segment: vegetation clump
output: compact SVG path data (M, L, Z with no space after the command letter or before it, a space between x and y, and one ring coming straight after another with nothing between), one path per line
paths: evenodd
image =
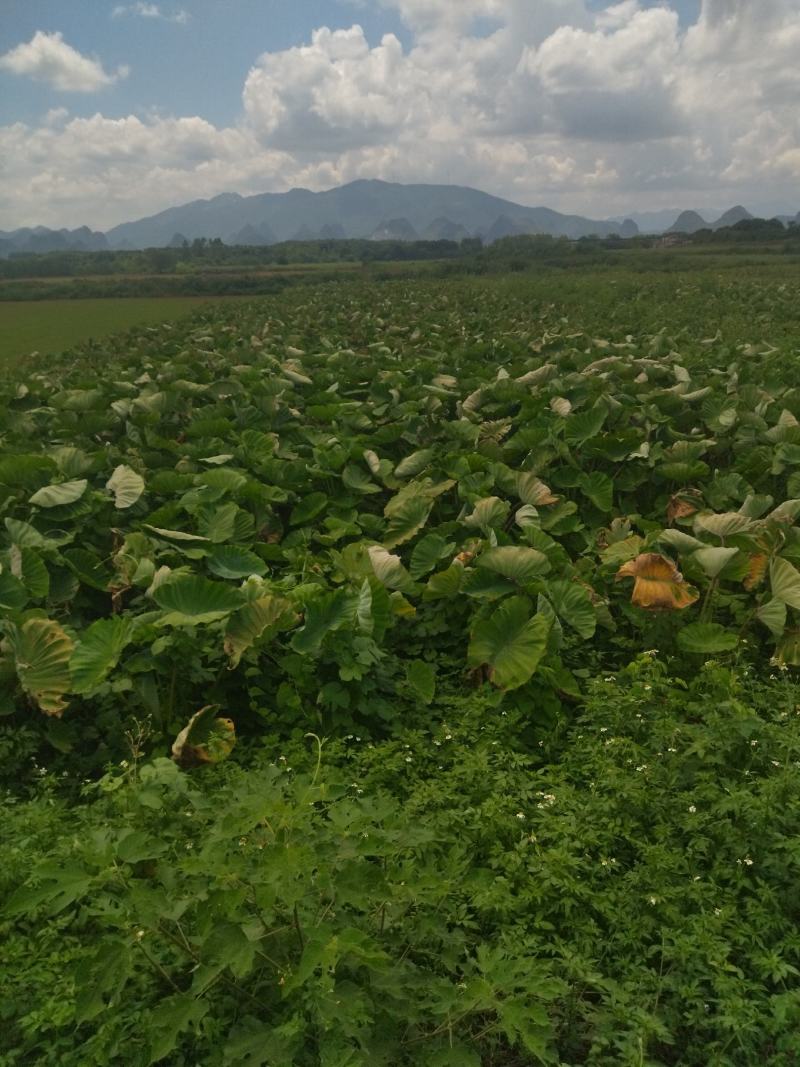
M356 1065L790 1064L800 1049L795 884L799 695L790 670L800 664L800 381L794 313L799 285L702 276L651 279L626 275L296 288L271 301L231 305L25 368L0 388L0 708L10 830L3 868L10 964L0 998L10 1028L8 1062Z

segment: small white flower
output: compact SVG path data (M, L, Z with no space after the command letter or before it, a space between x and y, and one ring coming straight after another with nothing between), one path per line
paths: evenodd
M601 727L600 729L600 733L606 733L608 730L608 728L606 727Z
M754 861L748 856L749 857L745 857L744 862L745 866L752 866Z
M721 913L721 909L719 908L713 908L715 916L719 916Z
M755 747L758 745L758 741L756 740L751 740L750 743L751 747Z
M525 814L521 811L516 813L516 818L522 820L525 818Z
M697 809L695 805L693 804L688 807L688 812L693 814L696 813Z
M405 757L405 762L409 763L413 761L412 755L411 757L410 755Z
M136 931L136 939L139 940L143 939L145 935L145 931L144 929L140 929Z
M652 687L651 685L647 684L645 685L644 686L644 690L647 691L651 691Z
M780 767L781 765L779 761L775 760L771 760L772 765L776 767Z
M671 753L676 753L677 751L678 750L674 747L668 747L668 752Z
M652 895L648 897L648 901L650 905L655 906L658 902L656 897Z

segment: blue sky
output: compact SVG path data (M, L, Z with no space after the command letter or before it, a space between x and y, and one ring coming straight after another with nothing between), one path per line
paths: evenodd
M637 210L745 202L758 211L800 209L800 75L796 59L800 28L800 0L409 0L29 0L0 0L0 225L92 221L105 226L186 200L232 190L247 193L304 185L320 189L362 176L404 181L460 181L527 203L607 216Z
M179 115L199 114L218 125L234 122L241 109L242 84L247 71L264 51L279 51L306 42L316 27L346 28L358 21L371 42L377 43L384 32L394 32L408 45L411 36L398 15L381 7L326 0L169 0L158 5L166 18L145 18L132 14L112 17L118 0L4 0L0 27L0 54L31 38L37 30L62 32L66 41L81 53L98 55L108 70L127 64L131 74L99 98L70 100L70 110L75 114L91 115L101 102L104 114L118 115L159 110ZM42 113L64 102L49 86L21 80L0 69L0 122L35 121ZM189 16L187 23L168 22L167 18L183 9Z
M122 4L114 0L4 0L0 26L0 55L32 37L36 31L61 32L67 42L81 53L99 56L106 68L130 67L130 74L100 98L70 100L70 111L76 115L93 115L101 102L104 115L114 116L158 110L178 115L199 114L218 125L235 122L240 110L243 76L263 52L282 50L305 43L316 27L346 28L358 21L371 44L377 44L384 33L395 33L407 48L414 37L397 13L376 3L341 0L172 0L158 5L165 18L144 18L133 13L115 17L111 13ZM48 85L23 81L0 69L0 122L33 122L49 109L64 103ZM686 24L696 19L701 0L676 0L671 4ZM189 16L185 23L169 22L169 18L182 10ZM608 6L604 0L593 0L587 7L598 10ZM486 29L496 23L487 19Z

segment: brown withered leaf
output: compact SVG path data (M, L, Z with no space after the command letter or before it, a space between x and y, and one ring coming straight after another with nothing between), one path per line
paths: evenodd
M234 747L236 740L234 723L228 718L215 717L220 705L208 705L193 715L186 726L177 736L172 746L172 757L182 768L187 769L205 764L217 763L226 758Z
M645 553L626 563L620 568L616 575L617 580L629 577L634 578L634 586L631 599L631 603L646 610L655 611L666 611L683 610L698 600L698 593L686 584L682 575L672 561L666 557L656 553Z
M667 509L667 522L671 525L677 520L683 518L687 518L696 513L702 504L700 494L696 491L690 490L674 494L670 499Z
M769 557L766 553L757 553L749 557L749 563L748 572L743 582L744 587L747 591L751 591L761 584L765 577L768 569Z

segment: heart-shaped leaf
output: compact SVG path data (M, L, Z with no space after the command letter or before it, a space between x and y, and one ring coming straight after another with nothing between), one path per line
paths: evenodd
M116 467L106 484L106 488L113 493L115 500L115 507L120 510L126 509L134 505L139 499L144 491L145 483L141 475L128 466L122 465Z
M550 622L542 615L530 616L531 603L524 597L511 597L500 604L489 617L478 621L473 628L468 651L468 663L472 668L485 667L492 683L499 688L509 690L523 686L532 676L546 651Z

